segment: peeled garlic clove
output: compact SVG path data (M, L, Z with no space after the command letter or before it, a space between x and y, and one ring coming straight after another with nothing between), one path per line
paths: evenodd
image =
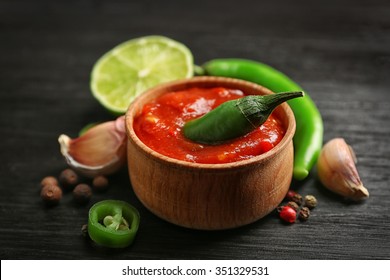
M319 178L323 185L330 190L346 198L358 201L367 198L369 194L368 190L363 185L361 181L355 165L356 159L355 155L351 147L341 138L335 138L325 144L320 154L317 164Z
M124 115L115 120L107 122L94 126L78 138L72 139L66 135L63 134L59 136L58 140L60 144L61 152L70 166L85 176L90 177L94 177L98 175L106 175L111 174L119 170L126 163L126 134L125 130Z

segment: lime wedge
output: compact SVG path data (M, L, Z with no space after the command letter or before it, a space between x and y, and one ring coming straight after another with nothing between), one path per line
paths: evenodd
M192 77L193 75L193 57L191 51L183 44L169 38L161 36L146 36L127 41L117 46L102 56L94 65L91 76L91 88L93 96L98 100L101 105L110 111L119 114L125 113L129 105L133 99L146 90L159 84L170 81Z

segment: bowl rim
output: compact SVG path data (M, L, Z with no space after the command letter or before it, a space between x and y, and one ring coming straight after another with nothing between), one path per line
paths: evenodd
M139 139L134 130L133 125L134 116L138 113L135 112L137 105L145 99L149 101L153 99L147 98L157 92L160 96L165 93L193 87L206 87L209 83L210 87L216 87L215 83L219 83L226 87L234 88L234 86L252 88L256 95L260 93L267 94L272 94L273 92L267 88L257 84L236 78L211 76L198 76L190 78L178 80L161 84L147 90L132 101L127 110L125 116L126 133L129 141L132 141L138 149L153 160L181 168L192 169L217 170L235 169L240 168L245 168L258 165L272 159L283 150L291 142L295 132L296 124L294 114L289 105L285 102L279 105L275 110L279 110L285 114L287 119L287 126L285 134L280 142L270 150L264 153L251 158L227 163L202 163L190 162L169 157L158 152L150 148Z

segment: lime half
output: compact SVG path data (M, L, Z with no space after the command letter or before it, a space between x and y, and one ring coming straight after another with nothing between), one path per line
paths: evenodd
M125 113L129 105L135 97L152 87L162 83L179 79L188 78L193 76L193 57L191 51L183 44L169 38L161 36L147 36L127 41L115 47L100 58L94 65L91 76L91 89L94 96L103 107L117 114L121 114Z

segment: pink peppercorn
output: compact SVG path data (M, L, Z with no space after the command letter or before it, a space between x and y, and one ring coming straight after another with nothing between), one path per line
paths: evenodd
M296 217L297 217L297 213L292 207L288 206L283 206L280 210L279 215L282 220L289 223L295 223Z
M290 189L287 193L285 197L285 199L290 201L297 193L294 191Z

